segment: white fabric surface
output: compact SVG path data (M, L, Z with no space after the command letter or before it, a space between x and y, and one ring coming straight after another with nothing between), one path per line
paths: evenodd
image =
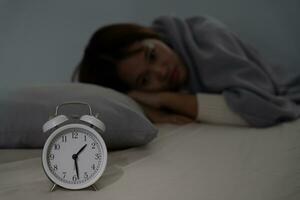
M100 191L87 190L69 191L58 188L53 192L49 192L51 184L42 170L40 154L42 150L0 150L0 200L15 199L51 199L74 200L80 199L99 200L151 200L155 199L190 200L300 200L300 120L293 122L283 124L272 128L260 129L245 127L221 126L196 123L180 126L164 124L158 125L160 131L158 137L147 146L120 151L110 152L108 166L103 176L96 184Z
M198 108L198 111L196 119L200 122L203 122L215 124L221 124L245 126L249 126L249 124L241 117L236 113L231 110L222 94L197 93L196 95Z

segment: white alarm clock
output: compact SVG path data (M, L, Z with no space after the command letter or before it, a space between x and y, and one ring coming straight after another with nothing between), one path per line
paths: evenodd
M50 131L52 132L46 141L42 153L42 162L43 168L47 176L53 183L52 192L57 185L63 188L73 190L84 189L82 188L93 187L96 191L97 189L94 184L101 176L105 169L107 162L107 149L104 141L101 136L105 130L105 124L93 115L90 105L82 102L68 102L57 106L54 118L51 119L43 125L43 133ZM71 104L87 105L89 109L89 114L78 117L68 117L57 113L62 106L70 105Z

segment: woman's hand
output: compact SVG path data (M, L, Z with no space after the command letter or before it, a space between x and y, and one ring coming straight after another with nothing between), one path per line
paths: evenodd
M143 105L161 110L166 109L172 113L175 114L187 117L191 119L195 119L197 115L198 110L197 107L197 100L195 95L190 94L186 94L175 92L148 92L136 91L132 91L128 93L128 95Z
M164 105L164 93L162 92L145 92L133 90L135 91L129 91L128 95L140 103L146 105L150 107L157 108L162 108Z
M156 123L169 123L181 125L193 122L194 120L188 117L182 115L171 113L166 112L156 108L151 107L146 105L142 105L144 111L146 115L150 120L151 122Z

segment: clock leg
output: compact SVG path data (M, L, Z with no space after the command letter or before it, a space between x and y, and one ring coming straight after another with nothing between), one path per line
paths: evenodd
M55 188L57 185L55 184L54 183L50 190L50 192L53 192Z
M98 189L94 183L92 186L91 184L91 186L94 191L98 191Z

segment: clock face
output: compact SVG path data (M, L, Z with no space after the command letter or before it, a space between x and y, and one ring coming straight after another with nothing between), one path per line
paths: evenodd
M85 125L79 124L69 124L58 129L50 135L45 144L43 151L43 166L46 174L53 182L62 187L69 189L81 189L90 186L98 180L104 171L107 161L107 152L105 144L100 135L93 129Z

